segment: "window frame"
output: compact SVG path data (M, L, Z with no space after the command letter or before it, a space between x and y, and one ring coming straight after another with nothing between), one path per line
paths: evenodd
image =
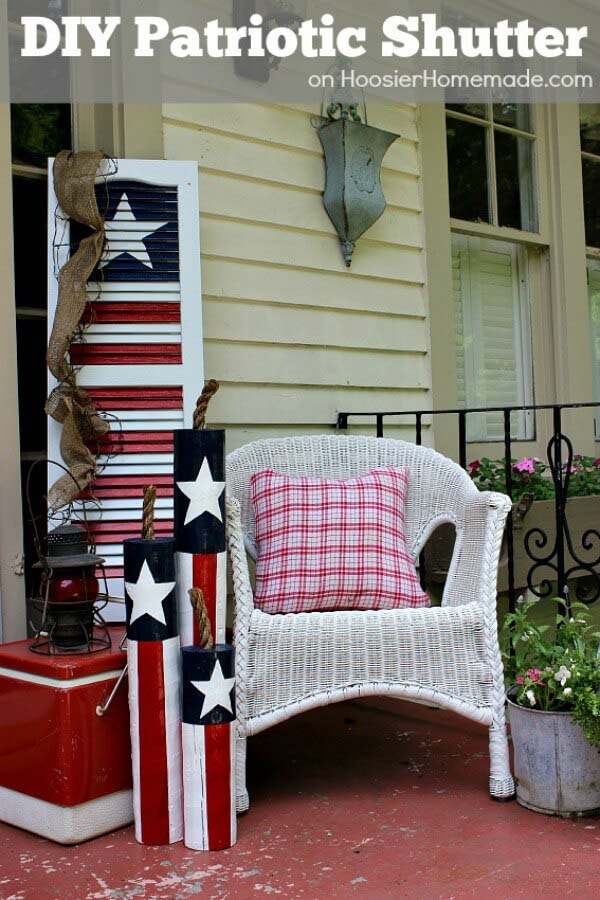
M536 105L529 105L531 131L526 131L494 121L493 102L488 102L484 104L488 114L486 118L449 109L445 104L445 124L449 118L484 128L486 136L486 159L488 207L490 222L482 223L451 217L451 221L465 225L483 226L492 229L509 230L526 235L539 236L541 232L540 225L541 220L540 209L540 188L538 174L538 154L539 138L538 131L539 119ZM495 136L496 132L505 133L517 138L522 138L532 143L531 186L533 201L534 218L536 225L535 230L516 229L499 224L497 174Z
M420 126L424 220L426 239L427 296L431 345L431 407L453 409L458 407L455 373L456 355L448 350L448 335L454 331L454 309L448 298L452 296L452 276L450 242L451 231L525 243L530 249L531 291L531 314L535 400L540 404L590 398L592 373L589 333L583 216L583 199L580 195L580 148L577 106L570 103L532 105L537 140L536 167L537 171L539 234L450 218L445 105L426 104L420 108ZM457 459L458 433L456 417L437 415L431 437L437 450ZM590 416L565 414L566 426L579 452L598 455ZM520 454L545 456L547 450L545 436L551 423L548 413L538 412L536 416L536 440L519 444ZM502 443L492 444L469 444L470 459L484 455L501 457L504 452Z

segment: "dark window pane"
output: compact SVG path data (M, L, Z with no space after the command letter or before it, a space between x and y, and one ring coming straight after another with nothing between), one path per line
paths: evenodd
M490 221L488 196L488 184L486 154L486 128L448 117L447 122L447 140L450 194L450 211L452 217L469 221Z
M38 539L41 543L43 551L45 545L44 540L47 533L47 506L46 502L48 474L48 466L42 462L35 463L29 460L21 463L21 475L23 506L23 510L26 595L29 599L34 591L39 592L39 573L32 569L33 564L39 560L35 540L35 532L32 515L35 519L35 523L37 527ZM31 511L27 502L26 494L28 482ZM33 611L29 610L30 618Z
M446 108L450 110L480 118L488 119L487 108L485 104L472 103L466 104L461 104L447 103Z
M581 104L579 108L580 118L580 124L581 146L582 151L598 155L600 156L600 104Z
M45 310L47 304L47 179L17 177L13 177L13 200L16 307L32 307Z
M498 225L529 231L535 231L537 227L533 194L532 160L532 146L529 140L501 132L495 131L496 174L498 198Z
M493 109L493 113L494 121L501 124L512 127L517 128L522 131L532 132L530 110L529 105L523 104L513 104L494 104Z
M586 241L586 246L600 248L600 216L599 212L600 202L600 162L583 158L582 162L583 172L583 184L584 206Z
M46 398L46 348L47 344L46 331L47 326L46 319L17 319L17 350L20 439L22 452L41 452L45 454L47 444L46 431L47 423L44 409Z
M67 0L8 0L8 19L12 22L19 23L22 16L42 15L52 19L57 20L63 15L67 13Z
M12 104L11 109L11 119L13 163L18 163L46 167L48 157L55 156L58 151L71 148L71 107L67 104Z

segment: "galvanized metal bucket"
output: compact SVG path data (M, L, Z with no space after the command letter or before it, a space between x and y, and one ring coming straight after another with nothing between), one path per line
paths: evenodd
M525 708L512 702L509 695L508 700L512 740L514 751L514 768L517 800L523 806L538 812L561 816L600 815L600 752L589 743L579 725L574 722L569 712L548 712Z

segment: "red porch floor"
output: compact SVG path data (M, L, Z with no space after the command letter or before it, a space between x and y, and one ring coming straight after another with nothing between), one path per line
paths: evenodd
M267 895L314 900L334 898L498 898L600 898L600 820L559 820L526 811L514 803L495 803L487 795L487 731L453 715L404 703L380 702L376 708L346 703L304 715L254 738L250 743L251 811L239 820L238 844L229 851L207 854L193 853L180 844L165 849L137 845L129 828L78 847L64 848L9 827L0 826L0 897L4 900L154 900L192 898L256 898Z

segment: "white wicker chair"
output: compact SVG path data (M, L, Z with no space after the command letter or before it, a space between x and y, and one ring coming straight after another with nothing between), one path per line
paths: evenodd
M359 437L316 436L258 441L238 449L227 458L228 536L235 596L236 696L238 723L237 764L237 808L240 813L250 806L246 785L246 738L299 713L340 700L375 695L427 701L489 726L490 766L490 792L495 799L513 796L505 722L505 692L496 621L496 588L499 553L510 500L502 494L479 492L461 467L432 450L393 440ZM383 466L409 467L410 475L406 522L409 547L416 561L431 532L444 521L456 527L456 544L440 608L266 615L254 606L247 554L256 559L254 523L249 487L251 474L268 467L292 475L346 478Z

